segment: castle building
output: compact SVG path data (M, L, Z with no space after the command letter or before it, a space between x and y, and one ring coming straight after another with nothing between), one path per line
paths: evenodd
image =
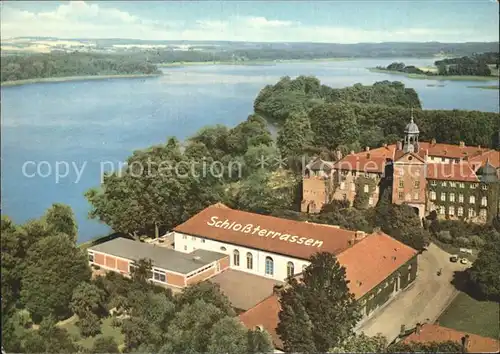
M467 146L461 141L459 145L443 144L437 143L434 139L430 142L419 142L420 131L411 114L411 122L405 128L403 141L371 150L368 146L365 151L358 153L352 152L344 157L337 151L337 162L326 161L316 158L306 166L303 178L301 212L318 213L323 206L334 200L346 200L352 205L362 200L367 208L376 205L384 187L390 190L393 204L409 204L421 218L432 214L438 218L459 219L479 223L486 223L496 216L500 215L500 151L474 146Z

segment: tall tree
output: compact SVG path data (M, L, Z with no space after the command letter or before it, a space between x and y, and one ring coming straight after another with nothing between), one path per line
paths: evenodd
M359 335L355 335L345 340L341 345L330 350L329 353L382 353L386 352L388 344L387 338L386 338L379 334L379 335L372 337L368 336L363 333Z
M207 281L203 281L187 287L176 297L177 303L179 308L183 308L185 305L193 304L198 300L203 300L207 304L212 304L229 316L235 316L235 313L229 300L221 291L218 284Z
M301 323L308 323L309 320L312 325L312 336L316 351L325 352L329 349L338 346L347 338L351 336L354 327L360 318L359 309L354 297L349 291L345 270L338 262L335 256L329 253L317 253L311 257L311 264L303 271L303 277L300 282L293 279L289 281L289 289L286 289L283 296L280 300L283 306L280 312L280 318L287 318L286 322L291 323L294 319L296 324L278 326L278 330L285 345L295 346L292 339ZM300 311L299 302L302 306L309 319Z
M95 339L91 352L94 353L120 353L118 346L113 337L109 336L100 336Z
M469 278L482 295L493 300L500 301L500 279L499 275L500 265L500 237L498 238L489 240L481 250L478 257L471 267L468 270Z
M248 346L248 335L247 330L239 320L233 317L225 317L214 324L211 330L211 335L207 347L207 353L215 354L222 353L234 354L247 353L249 349Z
M298 112L293 114L287 119L278 133L277 142L278 147L284 156L289 157L301 156L307 148L312 145L313 138L313 134L308 116L305 112Z
M58 203L55 203L47 210L44 217L49 227L50 232L53 234L62 233L67 235L76 243L77 239L77 235L78 229L74 214L70 206Z
M70 313L69 306L74 289L82 282L90 280L90 271L86 254L76 247L73 241L63 234L43 238L29 249L26 259L26 267L23 272L21 296L23 302L35 321L52 314L59 318L66 316Z

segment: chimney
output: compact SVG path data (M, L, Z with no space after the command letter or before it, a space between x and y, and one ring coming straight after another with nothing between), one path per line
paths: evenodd
M470 342L469 336L467 333L462 339L462 352L465 353L468 351L469 346Z
M335 157L337 161L342 159L342 152L340 150L336 150L335 153Z
M481 145L478 145L478 148L481 152L482 148Z
M197 256L195 256L194 255L193 260L197 261L201 260L201 257Z
M465 146L465 142L464 141L460 141L459 146L461 147L459 148L464 148Z
M385 142L383 145L384 148L387 148L388 146L387 142L386 144Z
M406 328L404 324L402 324L400 328L400 335L403 336L406 332Z
M420 334L421 330L421 324L419 323L417 323L415 328L415 332L418 336Z
M350 153L352 155L355 153L354 150L351 150Z
M436 140L434 137L431 141L431 145L433 146L436 145Z
M380 227L376 227L373 229L373 233L381 233L381 228Z
M368 145L365 149L365 151L368 151L366 152L370 151L370 147Z
M369 158L370 160L371 154L369 152L366 154L368 160Z
M400 150L402 150L402 142L400 141L398 141L396 145L396 149L399 151Z

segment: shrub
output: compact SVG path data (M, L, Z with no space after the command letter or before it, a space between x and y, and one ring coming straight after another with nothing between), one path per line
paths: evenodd
M452 241L452 237L449 231L440 231L437 235L438 240L445 243L451 243Z
M460 246L468 246L472 243L471 242L468 238L461 236L462 237L457 237L454 242Z
M122 323L122 320L115 316L114 315L111 322L111 326L116 328L121 327Z
M477 235L475 235L470 238L470 241L475 248L478 249L482 248L486 242L484 239Z

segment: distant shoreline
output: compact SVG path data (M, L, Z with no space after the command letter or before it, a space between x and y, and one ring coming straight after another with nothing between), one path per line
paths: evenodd
M161 67L181 67L186 66L209 65L235 65L242 66L249 65L247 66L258 65L264 65L286 63L299 63L322 62L330 61L332 62L336 62L351 61L359 58L319 58L317 59L298 59L276 60L259 60L237 61L217 61L195 62L177 62L161 63L156 66Z
M38 78L19 80L6 81L1 83L1 87L7 87L25 85L29 84L44 83L55 83L62 82L81 81L98 80L115 79L138 78L142 78L157 77L163 74L118 74L116 75L98 75L78 76L58 77L42 78Z
M488 89L493 90L499 90L500 88L500 86L498 85L478 85L476 86L466 86L469 88Z
M439 81L493 81L498 80L498 76L461 76L457 75L451 76L453 75L447 76L439 75L433 76L435 75L416 74L408 73L397 71L375 68L366 68L371 72L391 74L399 75L414 79L438 80Z

